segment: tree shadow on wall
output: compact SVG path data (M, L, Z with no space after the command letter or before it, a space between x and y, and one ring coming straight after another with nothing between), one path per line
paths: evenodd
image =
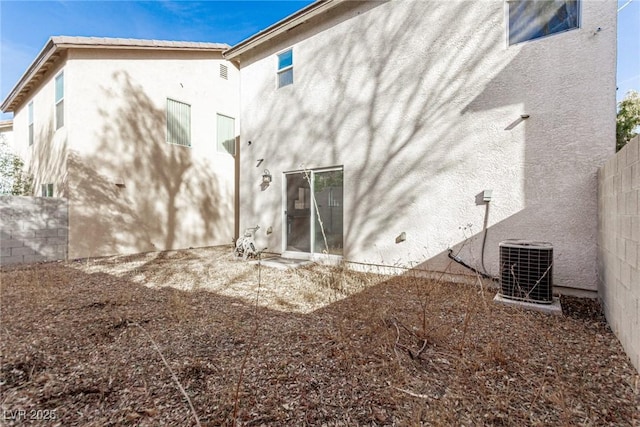
M54 117L51 115L43 120L44 124L38 131L34 138L33 145L29 147L30 153L30 158L28 170L28 175L34 178L32 185L32 193L37 196L41 196L41 186L44 184L54 184L54 196L68 197L68 179L66 163L67 161L67 149L68 145L67 128L63 127L58 130L54 129Z
M243 164L254 166L256 159L265 158L264 167L279 164L285 170L344 165L345 186L345 258L349 259L363 252L374 255L366 261L391 263L399 260L386 258L405 251L403 264L425 251L426 258L437 255L451 242L463 239L458 227L470 222L482 221L482 212L475 217L474 197L489 173L469 171L479 150L487 150L486 143L475 135L476 131L485 132L495 124L476 121L471 128L463 110L500 69L504 68L512 58L496 49L502 42L502 4L491 7L471 2L412 2L413 7L403 7L403 2L348 2L338 7L326 22L299 26L271 49L251 58L245 67L291 45L299 46L294 62L295 84L273 91L271 80L265 79L256 104L249 107L251 120L243 122L244 137L255 141L243 154ZM261 205L260 196L241 199L243 212L259 213L262 222L282 223L267 212L281 212L281 200L273 198L267 210ZM411 231L412 245L398 251L394 238L402 231ZM324 40L308 49L295 43L317 36ZM416 228L416 224L428 224L434 235ZM300 146L300 141L310 141L301 149L281 149ZM252 176L243 176L243 180L260 179ZM256 218L242 218L246 222L255 222ZM483 21L484 26L466 25ZM429 200L429 208L424 210L425 200ZM433 29L424 31L426 25Z
M77 256L95 256L213 245L231 240L233 223L227 224L229 218L233 221L232 201L222 193L223 189L220 178L215 172L209 159L195 156L192 147L173 145L166 142L166 114L164 108L158 108L145 92L143 85L134 81L126 71L117 71L104 91L107 107L98 107L103 126L95 135L95 150L88 145L69 154L70 190L73 199L70 216L72 249Z

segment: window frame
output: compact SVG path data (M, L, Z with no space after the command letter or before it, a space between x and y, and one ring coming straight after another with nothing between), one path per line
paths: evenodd
M64 127L64 102L65 94L64 73L64 69L55 77L54 82L54 97L55 125L56 125L55 129L57 130ZM58 81L61 81L61 94L58 93Z
M166 100L166 142L170 144L185 147L192 147L191 116L191 104L175 99L176 98L167 97ZM169 139L173 134L172 128L170 125L170 110L169 106L170 102L173 102L188 107L188 128L186 129L186 133L187 143L176 142ZM177 117L171 116L173 120L177 120Z
M279 52L275 54L276 60L276 90L288 86L293 85L294 81L294 75L293 71L294 65L294 50L292 46ZM280 57L286 53L290 53L291 57L291 63L283 67L280 66ZM291 71L291 82L281 85L280 82L280 76Z
M54 197L54 188L53 183L45 183L41 184L41 197Z
M541 40L564 33L582 28L582 6L583 0L575 0L576 8L576 26L568 28L559 31L553 32L532 38L528 38L511 43L511 28L510 5L524 1L532 2L534 0L506 0L504 10L506 26L506 43L507 47L519 45L530 42ZM563 0L566 6L568 3L574 0Z
M226 153L235 156L236 154L236 149L235 142L236 138L235 131L235 118L231 117L231 116L219 113L216 113L216 149L218 153ZM233 142L233 152L230 152L227 147L224 147L224 142L228 140L221 142L220 139L220 133L219 118L222 117L233 121L233 134L234 134L232 138Z
M28 123L28 144L29 146L33 146L34 142L34 105L33 100L28 103L27 107Z

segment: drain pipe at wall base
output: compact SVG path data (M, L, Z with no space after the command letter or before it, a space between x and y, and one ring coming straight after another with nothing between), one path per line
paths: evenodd
M459 264L472 271L477 274L486 279L489 279L497 282L499 279L488 274L480 271L471 266L465 262L459 257L457 255L453 255L453 251L452 249L448 249L448 257Z

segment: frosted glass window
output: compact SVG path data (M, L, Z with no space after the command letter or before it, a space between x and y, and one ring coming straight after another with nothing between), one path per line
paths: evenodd
M33 102L28 103L28 142L29 146L33 145L34 141L34 119Z
M217 117L217 148L219 152L226 152L235 156L235 121L233 118L218 114Z
M167 142L174 144L186 146L191 146L191 140L190 117L191 105L170 99L167 99Z
M60 73L55 80L55 114L56 130L64 126L64 74Z

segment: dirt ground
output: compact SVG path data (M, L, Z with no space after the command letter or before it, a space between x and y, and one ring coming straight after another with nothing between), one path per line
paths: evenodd
M92 426L134 425L151 426L223 425L262 426L503 425L640 426L640 379L603 317L596 301L562 297L564 316L552 316L493 304L494 291L486 286L463 285L416 277L412 273L391 277L317 265L282 271L231 259L229 246L7 268L0 270L0 383L1 425Z

